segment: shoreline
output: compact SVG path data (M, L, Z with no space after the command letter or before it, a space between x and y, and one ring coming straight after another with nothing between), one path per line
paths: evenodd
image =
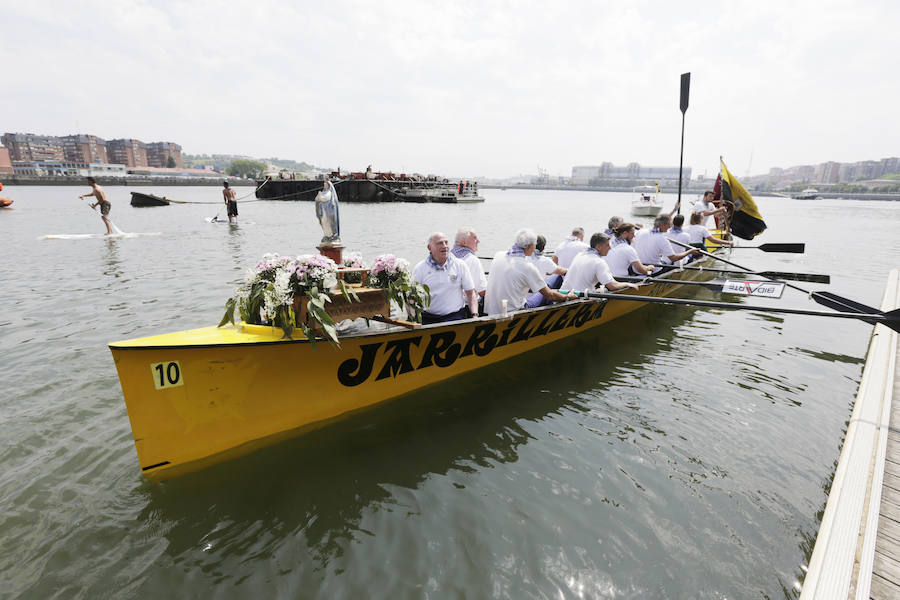
M589 192L608 192L633 193L633 188L629 186L561 186L530 184L503 185L479 183L479 189L514 190L543 190ZM842 193L820 192L817 198L812 200L802 200L812 202L823 199L868 200L900 201L900 193ZM748 190L754 197L761 196L789 199L793 199L783 193L770 191L760 191ZM706 185L702 186L691 186L682 188L682 195L701 194L710 187ZM661 193L672 194L677 194L677 188L660 186Z

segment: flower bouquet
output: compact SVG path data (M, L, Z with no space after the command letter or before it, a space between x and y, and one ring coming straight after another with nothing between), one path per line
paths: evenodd
M352 253L343 258L343 267L357 269L361 269L366 267L361 255L357 253ZM343 280L347 283L351 283L353 284L362 282L362 273L358 272L352 272L350 273L344 273Z
M397 303L401 310L405 309L414 315L414 320L418 322L422 321L422 314L430 303L430 292L427 285L419 284L412 279L408 261L396 257L392 254L386 254L375 257L368 281L368 286L384 289L390 299Z
M313 344L315 336L306 324L297 322L295 297L304 296L308 298L308 313L331 342L337 343L335 324L324 308L325 303L332 301L327 292L338 283L336 278L337 266L332 260L321 255L302 255L294 259L276 254L266 254L254 269L249 269L244 282L236 290L235 295L226 301L225 313L218 326L234 322L234 312L237 308L242 320L249 324L270 325L282 328L286 337L290 337L297 325ZM342 290L346 297L347 293L341 282Z

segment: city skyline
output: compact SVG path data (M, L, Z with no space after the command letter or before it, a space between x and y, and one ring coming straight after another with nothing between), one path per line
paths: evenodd
M163 171L167 167L183 169L185 165L181 145L171 142L144 142L130 138L106 140L91 134L79 133L62 136L17 132L5 132L0 138L0 174L13 174L14 169L23 174L32 174L41 169L40 161L48 161L57 164L45 170L49 173L75 173L73 162L85 167L88 163L118 165L129 168L152 167ZM868 159L849 162L827 161L821 163L771 167L767 174L748 174L744 176L747 182L786 185L798 182L815 183L825 185L876 179L884 175L900 173L900 157L889 157L878 160ZM654 166L636 162L617 165L610 161L603 161L594 166L578 165L571 167L571 176L553 174L552 179L567 180L572 185L589 185L606 180L636 180L677 181L680 168L673 166ZM204 168L214 169L215 157L247 158L267 162L270 168L277 171L277 162L296 162L297 159L259 158L244 154L236 155L212 153L210 165ZM683 176L685 181L692 180L692 167L685 164ZM314 169L327 172L334 167L311 164ZM533 172L505 178L511 180L523 177L533 177ZM551 176L546 171L538 170L538 178ZM183 154L195 163L197 155ZM705 180L704 175L697 175L696 180ZM500 181L504 178L488 178L486 180Z

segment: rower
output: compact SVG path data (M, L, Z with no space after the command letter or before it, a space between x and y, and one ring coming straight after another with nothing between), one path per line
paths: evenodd
M576 227L568 237L556 247L555 254L555 260L560 267L568 268L575 256L587 249L589 246L583 241L584 235L584 229L581 227Z
M550 258L542 254L546 244L546 238L542 235L538 235L534 253L528 259L532 261L544 277L547 284L551 289L559 289L567 269L559 266Z
M640 260L643 264L674 263L689 255L700 255L699 249L693 248L680 252L675 252L671 244L665 235L671 227L672 222L669 214L660 214L654 221L654 228L648 233L637 237L634 241L634 246Z
M641 261L632 243L635 237L635 226L631 223L621 223L615 230L616 236L611 242L611 248L605 258L613 277L642 276L652 274L653 267L645 266Z
M590 248L575 258L563 282L562 289L571 290L591 290L600 285L604 286L611 291L623 289L638 289L638 284L619 282L615 280L604 257L610 252L610 237L603 232L592 234L590 241Z
M529 290L538 291L547 304L576 298L575 293L564 295L547 287L537 267L525 258L534 252L538 235L532 230L524 229L517 232L515 242L509 250L498 252L493 258L488 279L485 301L485 312L490 315L495 314L503 314L505 309L510 311L524 308Z
M689 244L689 235L682 228L684 221L684 215L678 214L672 218L673 227L666 233L666 238L685 244Z
M608 222L608 228L604 232L613 240L616 236L615 229L624 222L624 218L617 216L612 216Z
M439 323L467 318L466 309L467 305L472 315L478 315L478 305L471 275L468 265L451 254L447 237L442 232L434 232L429 236L427 244L429 255L415 266L412 273L413 279L417 282L428 286L430 293L430 303L423 315L423 324Z
M705 247L705 240L709 240L717 244L731 246L733 246L733 242L728 240L722 239L711 235L707 228L701 224L703 218L701 213L695 212L691 214L690 224L685 230L689 239L686 242L682 240L677 240L690 245L701 249Z
M479 243L479 239L474 229L467 226L458 229L455 235L455 244L451 250L453 255L467 264L475 287L475 291L478 296L479 305L483 308L483 302L487 281L482 265L476 254Z

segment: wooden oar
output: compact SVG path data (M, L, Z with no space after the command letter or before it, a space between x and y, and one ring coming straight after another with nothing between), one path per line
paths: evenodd
M900 333L900 309L896 309L886 313L880 310L869 307L864 307L868 310L874 310L874 313L852 312L833 312L763 306L706 301L650 296L594 292L581 292L572 290L579 297L600 298L616 301L627 301L718 308L736 310L746 310L785 314L791 314L856 319L872 324L880 323ZM560 293L567 294L569 290L559 290Z
M848 311L852 313L865 314L884 314L879 309L859 303L855 301L827 292L811 292L800 287L789 283L785 283L786 286L797 290L809 295L815 302L838 311ZM759 274L749 270L745 267L727 260L719 256L700 250L700 253L711 258L740 269L745 270L750 273ZM680 246L687 248L693 248L676 240L669 240Z
M767 243L756 246L733 246L734 249L757 249L764 252L787 253L804 253L805 249L805 243Z
M830 283L830 275L789 272L768 271L758 272L729 270L709 268L696 266L675 267L678 269L706 271L727 276L742 276L746 274L757 275L769 279L802 281L827 284ZM649 264L646 266L661 267L671 267L674 265Z

